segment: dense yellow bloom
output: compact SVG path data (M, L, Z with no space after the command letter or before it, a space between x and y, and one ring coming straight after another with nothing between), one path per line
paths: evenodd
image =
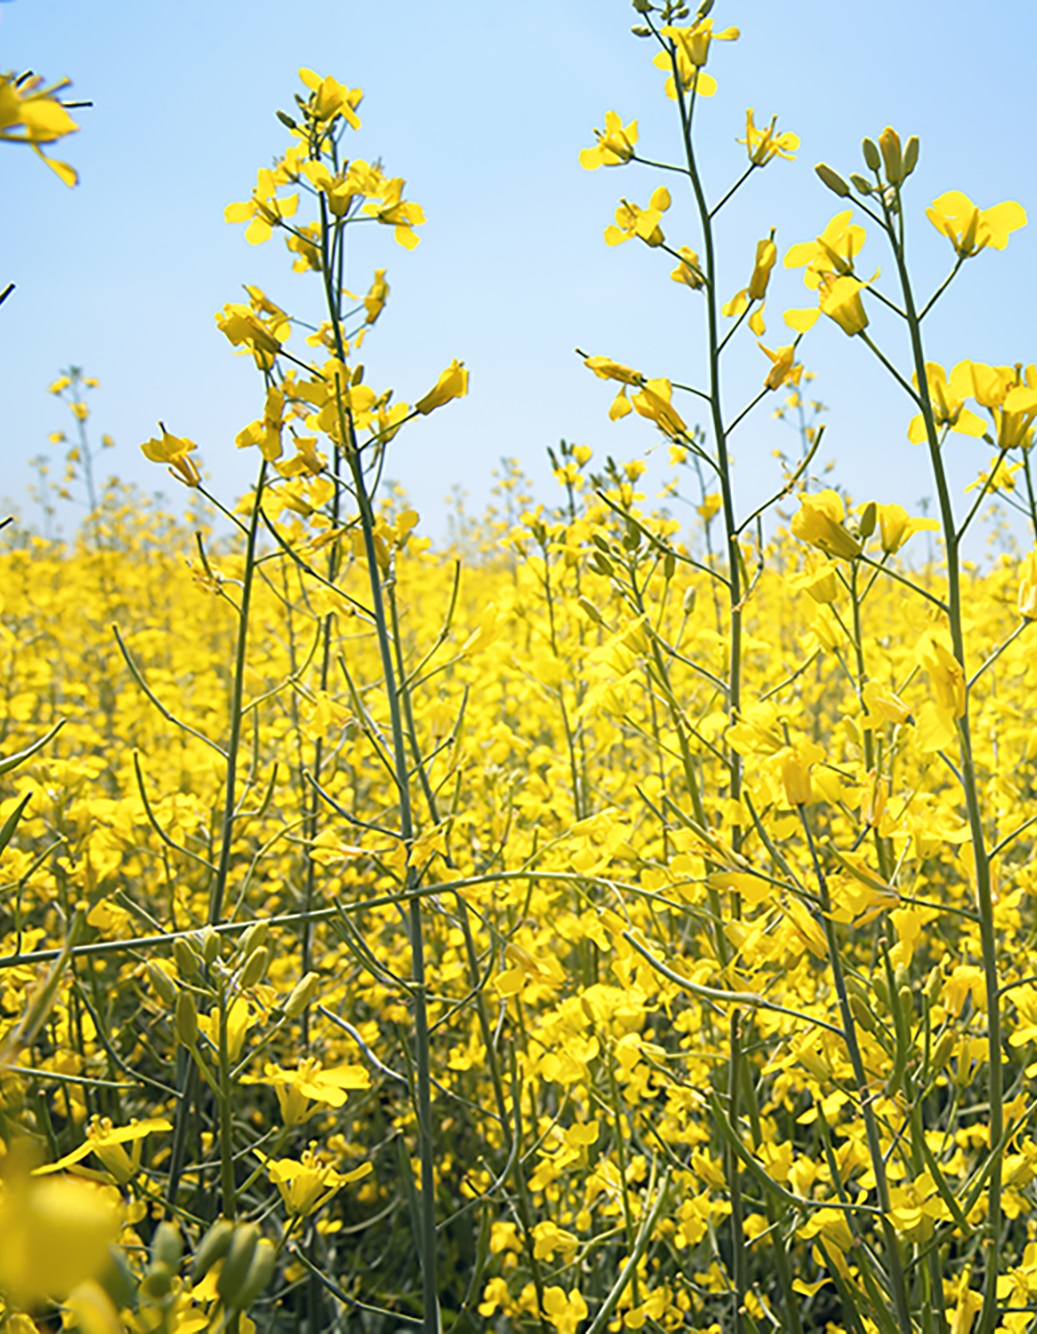
M1000 250L1005 249L1011 232L1027 224L1026 213L1017 202L1007 201L982 211L965 195L959 191L949 191L938 197L927 211L927 216L935 228L950 239L959 257L968 258L987 246Z
M769 126L763 130L757 128L754 121L754 109L748 108L746 115L746 139L737 141L746 145L749 159L754 166L762 166L777 156L793 161L800 144L798 136L790 131L776 133L777 116L773 116Z
M1019 576L1018 605L1020 616L1027 620L1037 619L1037 548L1028 553L1022 563Z
M634 120L624 127L621 119L615 111L608 111L605 118L605 131L595 130L598 142L592 147L581 150L579 157L581 165L588 170L594 170L603 165L608 166L621 165L629 161L633 154L638 138L638 122Z

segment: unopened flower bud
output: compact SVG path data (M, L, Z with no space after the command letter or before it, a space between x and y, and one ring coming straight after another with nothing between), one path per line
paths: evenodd
M918 136L911 136L904 147L903 160L903 173L905 178L913 172L917 164L920 148L920 142Z
M289 1020L296 1020L315 998L320 982L319 974L309 971L295 986L284 1006L285 1017Z
M193 979L199 971L199 957L183 937L179 937L173 941L173 954L180 977L186 981Z
M862 149L864 158L867 165L871 171L876 172L880 169L881 163L881 156L877 145L869 138L865 138L862 142Z
M234 1231L233 1225L225 1219L220 1219L213 1223L203 1237L194 1255L192 1271L196 1284L204 1277L217 1261L223 1258L228 1252Z
M216 1286L218 1295L229 1306L236 1306L254 1256L260 1236L257 1224L248 1223L235 1227Z
M200 934L203 959L207 965L211 965L220 953L221 943L219 934L210 926L206 926Z
M697 596L697 590L695 586L691 585L685 590L682 601L682 611L685 616L690 616L694 609Z
M865 504L860 511L859 532L861 537L865 539L871 536L875 529L877 521L878 511L876 502L872 501Z
M153 1262L161 1262L174 1271L179 1267L183 1252L183 1241L179 1227L174 1223L163 1221L156 1229L150 1248L150 1255Z
M814 168L815 172L825 186L839 197L847 197L850 192L848 185L841 176L825 163L819 163Z
M274 1272L277 1254L276 1247L269 1240L261 1239L257 1244L245 1277L232 1304L240 1310L245 1310L251 1305L267 1286Z
M166 971L158 964L153 961L149 961L146 966L147 975L152 987L165 1004L171 1006L175 1004L177 997L177 987Z
M270 929L268 923L264 921L258 921L251 924L241 938L240 947L241 955L247 957L256 948L267 945L270 933Z
M196 1002L192 993L186 990L181 992L177 1000L174 1026L177 1039L181 1044L190 1047L197 1041L198 1033L198 1019Z
M582 611L594 623L600 625L604 624L603 618L593 602L584 596L581 596L578 600Z
M242 988L247 989L257 985L263 978L269 963L270 953L268 947L260 946L249 955L243 967L240 981Z
M870 195L873 191L872 184L864 177L856 173L852 173L849 178L851 185L862 195Z
M883 161L885 166L886 180L893 185L899 185L904 179L903 157L900 139L896 131L891 127L886 127L880 136L879 144Z

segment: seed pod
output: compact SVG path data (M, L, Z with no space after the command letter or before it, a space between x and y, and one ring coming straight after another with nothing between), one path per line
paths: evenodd
M258 984L264 976L269 962L270 952L266 946L260 946L252 951L246 960L241 973L241 986L246 989L250 988Z
M266 1239L261 1239L256 1246L249 1268L232 1304L240 1310L246 1310L263 1291L271 1279L275 1268L277 1251L273 1243Z
M177 1039L183 1046L191 1047L196 1043L199 1033L197 1007L193 994L186 990L181 992L177 1000L174 1026Z
M234 1228L229 1247L216 1285L218 1295L229 1306L236 1306L254 1256L260 1236L258 1226L248 1223Z
M153 988L163 1002L170 1006L174 1005L178 994L176 985L163 968L153 961L148 961L146 969L149 980Z
M849 186L841 176L825 163L819 163L814 167L815 172L824 185L839 197L844 198L848 196L850 192Z
M192 1272L195 1282L200 1281L216 1262L224 1257L229 1249L234 1229L230 1222L221 1218L212 1224L201 1240L193 1258Z

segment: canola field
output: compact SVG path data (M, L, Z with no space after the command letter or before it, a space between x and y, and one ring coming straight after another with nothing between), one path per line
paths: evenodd
M911 196L918 143L886 128L852 174L817 168L840 212L783 255L764 237L736 295L718 289L719 207L798 150L796 135L746 119L744 173L718 201L706 197L697 158L698 105L713 92L714 43L738 38L709 13L637 2L640 53L651 47L685 150L642 208L624 197L604 241L647 245L700 310L708 349L702 365L631 369L597 348L583 354L612 419L636 412L662 433L674 482L696 505L692 528L641 489L644 467L563 443L553 455L557 494L537 500L515 466L499 477L496 504L453 551L435 548L403 493L383 483L397 432L469 391L458 360L411 406L365 381L358 349L391 307L384 269L359 298L341 287L347 228L380 224L390 245L415 246L424 214L384 166L351 156L361 92L305 69L276 163L226 215L251 244L286 244L285 292L225 306L218 326L257 367L257 416L235 443L255 452L255 484L243 498L211 495L195 444L164 429L142 449L183 485L185 517L164 514L95 475L87 377L73 368L51 386L75 420L66 485L86 488L93 509L72 544L9 530L0 558L0 1330L143 1334L445 1331L1024 1334L1037 1315L1037 928L1033 925L1037 551L968 564L961 545L991 504L1012 505L1037 536L1030 457L1037 406L1036 368L927 360L924 318L941 293L914 290L905 235L943 252L949 281L995 259L1026 218L1019 204ZM905 391L905 431L932 463L933 518L816 482L822 438L799 348L819 317L840 326L847 356L880 358ZM758 512L740 503L728 445L734 425L776 406L801 427L778 493ZM60 86L7 74L0 85L0 137L33 147L72 183L52 146L75 127ZM762 340L769 278L778 260L805 273L805 307L766 317L790 343L762 350L759 393L738 411L723 407L724 354L731 338ZM580 161L587 171L643 163L637 127L610 111ZM985 473L967 493L948 482L944 446L963 434L984 445ZM878 345L868 314L881 301L904 326L902 364ZM866 233L887 252L880 282L854 269Z

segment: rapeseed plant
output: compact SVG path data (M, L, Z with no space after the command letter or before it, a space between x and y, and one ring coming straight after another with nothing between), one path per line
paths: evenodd
M141 448L185 486L189 519L175 520L111 487L72 547L39 538L3 553L0 746L21 787L0 798L0 1106L3 1327L20 1334L61 1321L88 1331L518 1329L593 1334L606 1330L1022 1331L1031 1327L1037 1279L1033 928L1034 739L1029 710L1037 554L1007 553L983 570L963 560L963 537L996 496L1012 499L1037 529L1028 458L1037 414L1037 370L960 360L949 373L926 357L924 317L967 263L1004 246L1025 219L1016 203L982 210L952 191L927 210L952 269L928 299L916 296L905 257L919 144L888 129L862 146L867 174L817 173L848 208L784 256L774 231L729 261L717 219L742 191L799 151L797 135L746 115L745 158L729 189L710 200L699 170L700 105L739 32L680 6L637 0L638 26L677 113L679 160L664 164L615 110L579 158L585 170L666 170L668 184L621 199L605 243L646 243L706 326L705 366L631 368L621 347L580 354L609 389L616 432L643 417L667 440L672 474L664 498L691 501L692 529L647 499L643 464L563 441L550 456L560 496L539 502L507 461L491 513L459 529L466 556L434 550L405 494L383 484L393 438L470 390L457 358L409 404L367 383L358 352L392 302L387 264L359 297L346 290L346 228L372 222L413 250L425 215L381 162L351 157L361 91L304 69L282 154L226 216L253 245L281 239L316 308L250 287L215 318L263 381L255 415L234 442L258 453L255 486L236 504L210 494L197 445L164 427ZM823 446L822 405L806 399L808 338L822 313L848 336L847 353L878 357L906 396L905 437L928 449L939 517L912 514L890 496L856 500L811 474ZM800 439L798 459L779 455L773 498L758 509L740 503L729 451L777 394ZM751 335L761 387L741 408L724 407L727 362ZM952 432L983 448L981 481L956 497L943 453ZM766 335L787 269L800 269L814 305L783 312L790 342ZM892 248L894 289L858 264L866 239L863 220ZM876 301L904 325L903 359L878 344ZM937 534L939 560L921 559L919 534ZM53 388L82 405L76 371Z

